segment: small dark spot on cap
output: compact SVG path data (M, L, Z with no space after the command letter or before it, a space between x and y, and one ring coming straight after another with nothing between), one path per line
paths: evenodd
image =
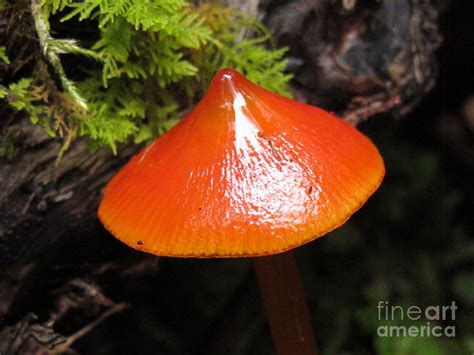
M199 206L198 211L200 211L204 208L200 207Z
M313 191L314 187L311 185L309 186L308 186L307 190L306 190L308 195L310 195Z
M137 243L137 245L143 245L144 243L144 241L140 240L138 240Z

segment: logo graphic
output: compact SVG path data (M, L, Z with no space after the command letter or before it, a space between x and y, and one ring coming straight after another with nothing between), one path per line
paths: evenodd
M390 305L388 301L379 301L377 308L379 321L388 324L380 325L377 329L377 336L382 337L456 337L456 329L454 325L444 325L447 323L455 321L457 306L453 300L450 305L432 305L423 308L415 305L407 307L396 305ZM396 325L389 324L396 323Z

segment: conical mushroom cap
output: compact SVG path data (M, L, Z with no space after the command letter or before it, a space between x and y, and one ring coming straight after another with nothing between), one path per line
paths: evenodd
M206 94L190 114L171 130L133 157L107 185L99 210L99 218L108 230L121 241L136 249L159 255L185 257L227 257L254 256L278 253L299 246L327 233L345 222L368 198L380 186L384 173L384 164L379 152L369 139L345 122L322 110L275 94L251 82L234 70L224 69L216 74Z

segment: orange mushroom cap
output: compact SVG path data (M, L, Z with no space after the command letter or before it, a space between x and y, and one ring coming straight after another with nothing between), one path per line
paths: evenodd
M136 249L158 255L184 257L229 257L254 256L278 253L299 246L327 233L345 222L368 198L380 185L384 175L384 164L379 152L369 139L345 122L322 110L275 94L251 82L234 70L224 68L215 75L206 94L193 110L172 129L132 158L107 185L99 210L99 218L107 229L121 241Z

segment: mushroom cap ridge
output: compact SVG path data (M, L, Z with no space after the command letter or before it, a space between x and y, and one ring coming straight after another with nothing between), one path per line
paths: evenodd
M306 243L325 234L341 225L359 208L380 185L385 172L383 161L377 149L369 139L342 120L320 109L275 94L251 82L234 70L224 68L215 75L206 94L193 110L173 128L133 157L112 179L106 187L98 215L105 227L118 239L136 249L158 255L181 257L240 257L266 255L282 252Z

